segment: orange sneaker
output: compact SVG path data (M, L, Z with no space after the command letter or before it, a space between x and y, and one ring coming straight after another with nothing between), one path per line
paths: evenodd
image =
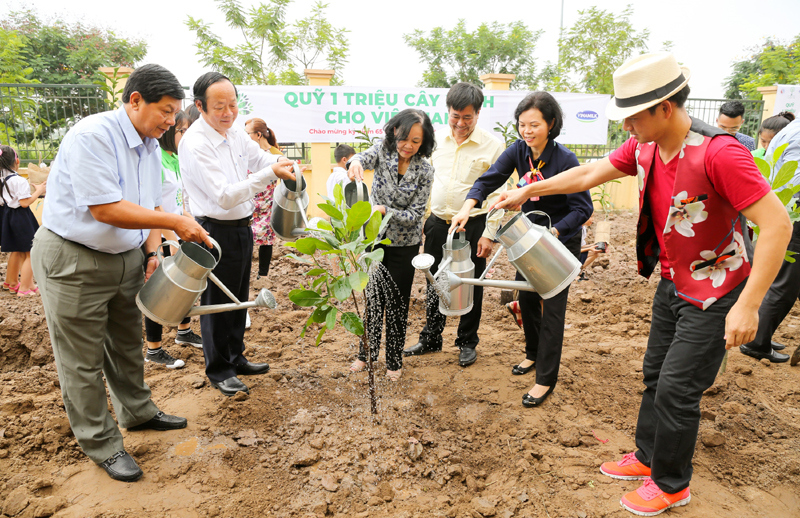
M672 494L668 494L663 491L653 482L651 478L647 477L641 487L635 491L626 494L621 498L620 502L623 508L639 516L655 516L671 508L676 507L683 506L689 503L691 499L690 489L688 487L678 493Z
M632 452L623 456L621 460L617 462L607 462L602 464L600 468L601 473L616 479L627 480L639 480L651 476L651 470L636 458L635 453Z

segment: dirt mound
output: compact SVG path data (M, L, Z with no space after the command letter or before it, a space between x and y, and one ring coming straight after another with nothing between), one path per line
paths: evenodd
M187 416L190 427L176 432L124 432L127 447L145 471L144 479L131 485L112 481L82 454L74 441L63 409L40 300L3 297L0 314L0 510L5 516L114 517L262 517L266 516L407 517L583 517L628 516L619 506L619 497L639 484L602 477L597 466L634 449L633 435L642 388L641 363L647 340L651 300L657 281L635 277L634 215L615 216L611 253L592 268L587 282L576 282L571 289L562 366L556 391L541 408L524 409L519 400L534 382L533 375L512 376L510 370L524 355L523 336L499 301L500 291L487 288L477 364L467 368L458 367L454 319L447 321L444 352L406 359L400 382L386 381L382 360L378 369L379 419L370 418L365 373L350 374L347 367L355 355L355 340L341 330L327 334L321 347L298 337L307 313L289 304L286 294L299 283L304 269L285 256L286 250L278 246L269 279L253 280L253 293L267 286L281 303L277 311L251 311L253 326L247 333L249 358L273 364L269 375L246 378L252 394L243 399L221 397L204 379L202 351L173 344L174 330L164 337L168 350L188 363L184 369L172 372L147 363L145 376L162 411ZM670 513L701 517L797 517L800 501L796 486L800 464L800 368L760 363L733 351L726 369L701 403L703 417L696 455L691 504ZM416 278L409 322L408 345L414 343L424 323L424 278ZM794 348L800 315L796 307L774 337ZM502 257L494 278L511 279L514 270Z

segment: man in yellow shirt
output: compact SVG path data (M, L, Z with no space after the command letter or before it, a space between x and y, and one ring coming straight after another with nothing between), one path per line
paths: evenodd
M452 217L458 213L472 185L497 159L504 150L504 145L488 131L476 126L484 99L482 91L475 85L463 82L455 85L447 92L446 103L449 114L449 128L436 131L437 145L432 157L435 173L430 203L431 214L425 223L424 229L425 238L424 251L436 259L431 271L435 272L443 256L443 249ZM478 276L485 268L486 260L493 248L492 238L499 224L500 214L495 215L487 222L486 215L489 209L498 199L499 193L507 189L505 184L487 199L483 205L473 209L465 229L472 251L471 258ZM482 308L482 287L476 286L474 290L473 309L460 318L455 345L460 348L459 364L464 367L473 364L477 357L475 349L479 341L478 332ZM442 333L447 318L438 311L439 299L433 290L428 289L427 323L420 334L419 342L403 351L404 357L442 351Z

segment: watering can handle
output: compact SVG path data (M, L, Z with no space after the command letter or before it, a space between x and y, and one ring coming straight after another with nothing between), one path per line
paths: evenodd
M542 215L547 217L549 222L548 229L552 229L552 221L550 217L547 213L537 210L533 210L535 211L530 211L526 213L525 214L526 217L528 214L535 214Z
M501 209L493 208L487 212L486 218L487 222L493 216L495 212L501 211L505 211L505 209ZM496 234L491 237L496 241L497 239Z
M163 247L168 246L173 246L179 249L180 244L174 241L168 240L161 243L157 248L156 252L158 257L159 263L160 263L164 260L163 251Z
M220 246L219 243L210 236L207 236L214 246L214 250L217 250L218 256L215 266L221 261L222 255L222 251Z
M361 180L357 179L355 180L357 192L357 201L365 201L363 195L363 183Z
M295 182L296 186L295 191L300 199L302 195L302 186L303 180L302 173L300 170L299 163L294 161L293 168L293 172L295 176Z
M451 232L453 233L448 233L446 240L446 249L448 250L452 250L452 242L455 234L459 234L459 241L463 243L465 240L465 232Z

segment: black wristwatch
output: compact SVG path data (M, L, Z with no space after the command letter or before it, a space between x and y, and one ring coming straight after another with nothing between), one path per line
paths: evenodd
M148 261L150 257L155 257L157 256L157 252L153 251L146 254L145 253L145 258L144 263L146 264Z

